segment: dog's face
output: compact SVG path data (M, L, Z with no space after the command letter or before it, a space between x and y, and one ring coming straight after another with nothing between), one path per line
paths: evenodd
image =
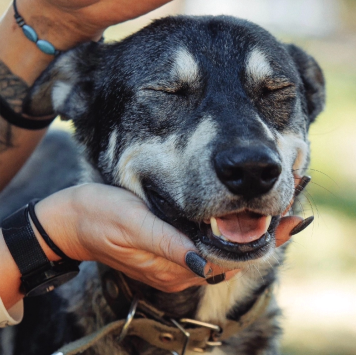
M308 164L308 150L307 129L324 105L324 80L320 69L314 60L297 47L280 44L268 33L253 23L229 17L178 17L159 20L124 41L114 44L86 44L61 56L35 85L26 108L28 112L36 115L49 113L52 109L75 123L78 138L86 146L90 159L97 167L107 183L128 189L144 199L156 215L186 233L209 259L227 267L235 267L248 260L256 259L271 252L275 244L273 235L280 215L287 209L293 199L295 174L302 175Z

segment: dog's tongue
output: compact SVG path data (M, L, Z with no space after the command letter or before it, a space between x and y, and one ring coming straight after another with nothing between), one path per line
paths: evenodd
M216 222L221 235L232 242L239 243L248 243L257 240L266 233L270 223L271 217L264 216L256 214L251 212L246 211L244 212L237 213L218 218L216 218Z

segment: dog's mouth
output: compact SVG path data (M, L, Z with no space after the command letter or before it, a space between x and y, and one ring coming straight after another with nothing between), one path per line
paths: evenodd
M185 217L184 212L175 207L169 200L158 194L156 189L146 189L146 193L153 212L160 218L169 223L190 237L200 249L204 249L207 254L213 253L215 258L228 259L232 261L245 261L259 258L266 254L274 242L274 233L279 221L279 216L264 215L248 209L243 210L218 216L213 216L201 222L193 221Z
M219 249L219 255L222 251L225 257L237 261L244 261L258 258L264 255L269 249L271 244L274 239L273 235L278 222L278 217L274 217L265 215L248 210L233 213L218 217L212 217L208 220L204 220L204 224L199 228L203 233L201 240L202 243L210 247Z
M234 213L219 217L211 217L210 220L204 220L204 223L210 224L212 233L214 237L226 242L241 244L247 244L259 240L267 231L272 219L272 216L267 216L247 210L238 213Z

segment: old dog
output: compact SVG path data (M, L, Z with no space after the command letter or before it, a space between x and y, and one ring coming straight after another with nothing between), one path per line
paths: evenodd
M140 296L136 316L138 320L151 322L144 331L134 331L122 339L119 332L110 332L85 350L84 354L180 354L187 344L186 354L211 350L216 354L278 354L279 310L273 298L272 286L276 279L279 265L283 262L285 247L276 248L274 233L281 215L293 200L295 174L301 175L306 171L309 161L308 128L324 106L324 79L320 68L313 58L296 46L281 43L265 30L250 22L230 17L193 17L179 16L160 19L117 44L87 43L59 56L34 85L25 107L32 115L46 115L54 111L66 119L73 120L77 139L84 147L89 161L99 174L102 182L128 189L144 200L156 216L171 224L192 239L203 257L227 269L242 268L241 272L230 282L191 288L178 293L167 294L139 283L102 266L86 263L78 277L51 294L27 300L25 321L15 329L6 329L15 344L5 355L48 355L67 343L85 336L118 319L125 319L135 295Z

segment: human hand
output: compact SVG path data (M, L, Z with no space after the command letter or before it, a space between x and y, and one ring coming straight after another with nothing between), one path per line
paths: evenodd
M160 220L150 212L142 200L124 189L98 184L88 184L70 188L59 192L43 200L36 205L36 213L44 228L56 245L68 256L77 260L95 260L121 271L132 278L166 292L177 292L192 286L206 285L206 280L193 273L185 263L185 257L188 251L196 251L194 244L185 236L171 226ZM42 241L41 245L51 260L59 259ZM212 275L217 275L223 272L219 266L209 264L206 269L211 268ZM240 270L226 271L226 281L235 275Z
M303 191L310 181L312 179L308 176L304 176L294 175L295 187L295 193L294 198L289 205L282 215L278 226L275 234L276 246L277 248L287 242L292 236L300 232L310 225L313 222L314 218L313 216L307 218L303 220L300 216L285 216L289 211L293 204L296 197Z
M36 213L41 223L54 242L65 254L74 259L81 260L95 260L106 264L125 273L130 277L166 292L177 292L189 287L208 284L205 278L199 277L190 270L185 262L185 257L189 251L196 251L192 242L185 236L153 215L142 201L130 192L119 188L96 184L88 184L63 190L39 202L36 206ZM0 229L0 252L3 262L2 284L7 286L2 292L1 296L6 308L10 308L24 296L19 292L20 284L20 277L18 268L11 255L7 250ZM303 220L299 217L291 216L282 218L276 232L276 243L277 247L289 240L292 231ZM225 274L225 280L229 280L241 270L235 270L227 271L218 266L207 263L205 270L206 274L211 267L211 276ZM53 261L59 260L59 256L50 249L32 223L32 228L42 248L49 259Z
M36 212L46 231L65 254L74 259L81 260L93 260L101 262L123 272L132 278L166 292L177 292L192 286L206 285L206 279L199 277L190 270L184 260L189 251L196 251L194 244L185 236L175 229L152 214L142 200L124 189L98 184L88 184L70 188L59 192L43 200L36 205ZM302 218L295 216L282 217L276 232L276 247L280 246L290 239L293 230L303 222ZM214 264L207 264L206 273L210 267L212 276L225 273L227 281L240 270L227 271ZM58 257L53 252L49 257L53 260ZM46 254L51 253L47 248ZM41 245L45 249L47 245Z
M39 35L45 36L47 40L54 44L57 49L62 50L66 50L79 43L91 40L99 40L104 30L108 27L115 24L132 19L151 11L167 3L172 0L141 0L135 1L123 0L22 0L17 0L19 11L28 23L35 28Z

